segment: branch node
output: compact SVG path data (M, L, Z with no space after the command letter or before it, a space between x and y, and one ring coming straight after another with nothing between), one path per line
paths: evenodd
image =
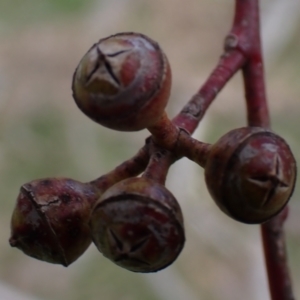
M227 51L236 49L239 43L239 39L238 36L232 33L230 33L230 35L229 33L225 39L224 44L224 50Z

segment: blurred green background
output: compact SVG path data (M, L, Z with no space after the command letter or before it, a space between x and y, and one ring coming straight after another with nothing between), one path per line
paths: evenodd
M183 252L172 266L156 274L135 274L119 268L103 257L92 245L84 255L70 267L66 268L37 261L10 247L8 243L10 232L10 218L20 185L37 178L63 176L87 182L98 177L134 154L142 145L147 132L121 133L103 128L86 118L76 107L71 95L71 81L73 72L83 54L100 38L122 31L138 31L148 35L159 42L169 58L173 73L173 88L168 110L170 117L174 116L203 83L216 63L222 51L223 39L231 26L234 1L158 0L0 0L0 174L1 178L0 227L0 299L7 300L33 299L48 300L116 300L197 300L239 300L268 299L267 285L258 226L243 225L231 220L220 212L208 195L204 182L202 169L184 158L171 168L167 185L180 202L184 214L187 240ZM284 137L291 146L299 162L300 156L299 80L300 74L300 12L289 18L290 25L283 34L275 28L288 22L281 14L285 9L272 10L279 2L264 0L262 6L265 48L267 85L273 129ZM239 73L225 88L211 107L194 136L211 143L229 130L246 124L242 84ZM289 257L295 289L296 297L300 297L300 286L296 284L300 279L300 213L299 188L297 188L290 204L290 216L286 224ZM6 290L12 291L12 297L5 294ZM284 7L294 12L299 10Z

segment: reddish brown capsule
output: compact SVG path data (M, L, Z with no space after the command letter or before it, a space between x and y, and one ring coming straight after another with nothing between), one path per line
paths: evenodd
M215 144L211 148L205 168L205 179L210 193L218 206L227 214L231 217L239 221L246 223L261 223L267 221L282 210L292 195L296 178L296 161L287 143L282 138L270 131L262 128L254 127L246 127L233 130L226 134Z
M95 207L92 214L90 222L93 240L100 252L109 259L118 265L131 271L138 272L154 272L164 268L171 264L177 257L181 251L185 241L182 215L180 207L173 195L163 186L151 180L143 178L132 178L123 181L115 185L104 193Z
M37 259L56 264L60 264L67 266L76 260L87 249L91 242L90 230L88 223L92 204L97 200L97 192L93 186L70 179L62 178L55 178L51 179L41 179L22 185L12 217L11 224L11 237L9 241L11 246L18 248L28 255Z
M155 124L162 115L166 106L169 97L171 84L171 71L167 58L157 43L143 34L128 32L130 33L121 33L104 38L94 45L85 55L80 62L74 74L72 84L73 96L78 107L89 117L100 124L109 128L122 131L135 131L140 130Z

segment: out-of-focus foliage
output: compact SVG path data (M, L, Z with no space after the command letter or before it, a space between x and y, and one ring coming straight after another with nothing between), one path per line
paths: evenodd
M90 6L91 0L25 0L27 1L19 0L1 0L0 5L0 14L1 22L5 23L9 26L13 26L23 24L29 24L35 22L49 20L50 18L65 17L73 14L77 14L82 12Z

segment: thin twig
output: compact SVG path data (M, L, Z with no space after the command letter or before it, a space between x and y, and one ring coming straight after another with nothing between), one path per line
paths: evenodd
M139 150L133 157L124 162L108 173L90 182L92 184L99 189L99 196L110 187L121 180L136 176L143 172L147 165L150 159L148 145L150 143L146 143L146 145Z
M247 57L247 62L243 68L243 74L249 126L270 127L270 121L267 102L265 89L264 72L260 35L259 8L259 0L236 0L236 11L233 28L231 34L238 37L237 47L243 51ZM291 300L295 299L293 295L292 286L287 260L284 232L283 225L287 215L287 207L283 212L276 216L270 221L261 226L261 231L269 283L270 292L272 300Z
M268 272L270 292L272 300L295 300L293 293L292 285L287 259L285 240L285 236L284 232L283 225L288 213L288 208L286 207L281 213L270 221L266 223L261 226L261 231L264 249L266 264Z
M199 90L184 107L178 115L173 119L173 123L179 127L184 129L192 134L204 116L205 113L208 108L217 95L225 85L231 78L241 67L244 64L245 60L244 56L238 51L227 48L221 58L217 66L212 72L206 81Z

